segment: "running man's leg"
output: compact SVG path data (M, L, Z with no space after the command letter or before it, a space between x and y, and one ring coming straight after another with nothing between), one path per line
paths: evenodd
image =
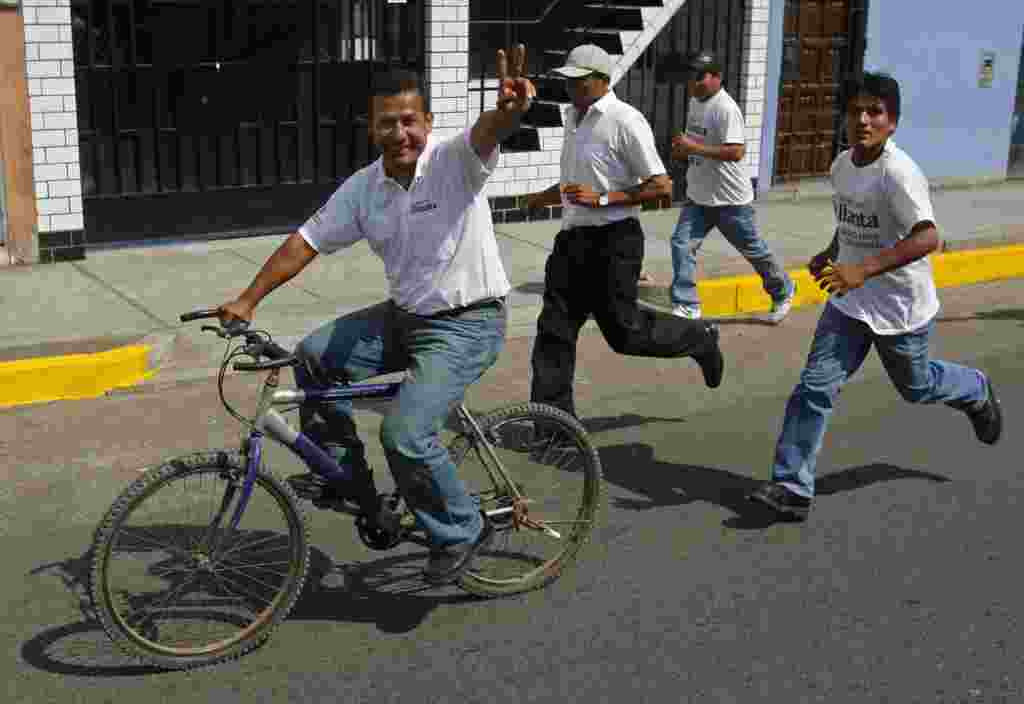
M845 315L827 303L815 332L805 368L796 387L787 404L782 429L777 443L772 471L772 480L799 496L813 498L816 459L821 447L835 401L843 384L859 369L871 347L873 334L866 324Z
M637 305L637 281L644 253L644 236L637 220L630 218L602 228L592 236L597 247L588 263L590 274L597 283L604 282L604 286L595 286L592 292L594 317L610 346L619 354L652 357L672 357L691 356L699 363L709 386L717 387L721 381L723 362L718 345L718 332L715 326L704 321L694 320L643 309Z
M977 438L987 444L996 444L1001 437L1003 422L1001 409L990 379L980 370L948 362L930 359L929 340L934 325L933 321L919 330L902 335L879 337L876 343L883 363L891 379L903 398L909 402L926 404L941 402L968 415Z
M697 289L697 269L696 254L712 226L706 220L704 207L687 200L681 208L679 218L670 239L670 244L673 266L673 279L670 289L671 304L676 305L699 306L700 302Z
M764 289L774 302L781 302L794 292L794 284L758 232L756 222L756 213L754 207L749 205L723 206L715 208L715 223L726 239L752 266L761 278Z
M573 389L578 335L589 314L588 292L590 288L588 280L592 273L588 271L586 253L589 247L584 234L566 229L556 235L554 248L546 263L543 307L537 322L537 335L534 341L532 359L531 401L552 405L575 416Z

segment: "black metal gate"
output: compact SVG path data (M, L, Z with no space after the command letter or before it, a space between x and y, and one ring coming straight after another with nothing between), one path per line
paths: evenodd
M616 85L616 94L644 113L652 126L659 152L673 177L674 184L673 201L681 201L685 196L685 164L671 161L671 138L685 129L690 96L688 85L680 73L682 59L692 50L708 50L714 52L722 64L724 88L742 105L742 65L744 54L744 24L747 0L688 0Z
M384 62L421 70L424 65L424 0L395 4L382 0L71 0L86 240L90 244L161 238L233 236L287 231L297 226L348 176L374 157L365 127L372 64Z

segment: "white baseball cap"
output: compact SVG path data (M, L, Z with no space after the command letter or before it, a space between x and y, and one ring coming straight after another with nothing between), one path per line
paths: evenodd
M601 73L610 78L614 70L614 64L610 55L601 48L592 44L585 44L574 48L568 55L566 63L563 67L553 69L553 72L568 78L580 78L593 73Z

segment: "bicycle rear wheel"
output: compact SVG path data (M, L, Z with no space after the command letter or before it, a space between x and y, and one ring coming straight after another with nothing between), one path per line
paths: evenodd
M476 421L515 488L510 488L493 470L493 461L486 448L470 432L456 437L449 449L453 460L459 467L459 476L479 500L495 529L495 536L489 547L482 551L458 584L466 591L483 596L501 596L538 589L552 582L575 560L599 517L602 493L602 475L599 457L582 426L572 416L552 407L535 403L526 403L494 411Z
M169 461L141 476L120 495L99 526L93 548L91 591L93 603L105 632L127 653L164 669L188 669L236 658L263 642L293 607L305 582L309 559L308 527L291 488L260 467L242 520L234 531L227 528L242 493L245 465L239 454L224 451L194 454Z

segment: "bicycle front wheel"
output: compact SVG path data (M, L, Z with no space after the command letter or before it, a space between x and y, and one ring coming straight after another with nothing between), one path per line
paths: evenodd
M125 652L155 666L170 669L189 669L235 658L262 643L291 610L305 582L309 559L308 527L291 488L260 467L238 528L228 528L241 494L246 469L239 454L223 451L196 454L168 461L134 481L115 502L98 528L93 549L91 592L93 603L104 630Z
M449 449L453 460L459 467L459 475L479 501L495 528L495 536L489 547L481 552L459 583L464 590L482 596L501 596L538 589L552 582L575 560L598 519L602 493L602 475L599 457L579 421L560 410L539 403L526 403L497 410L476 421L489 445L482 444L471 432L458 436ZM499 462L505 476L494 466Z

